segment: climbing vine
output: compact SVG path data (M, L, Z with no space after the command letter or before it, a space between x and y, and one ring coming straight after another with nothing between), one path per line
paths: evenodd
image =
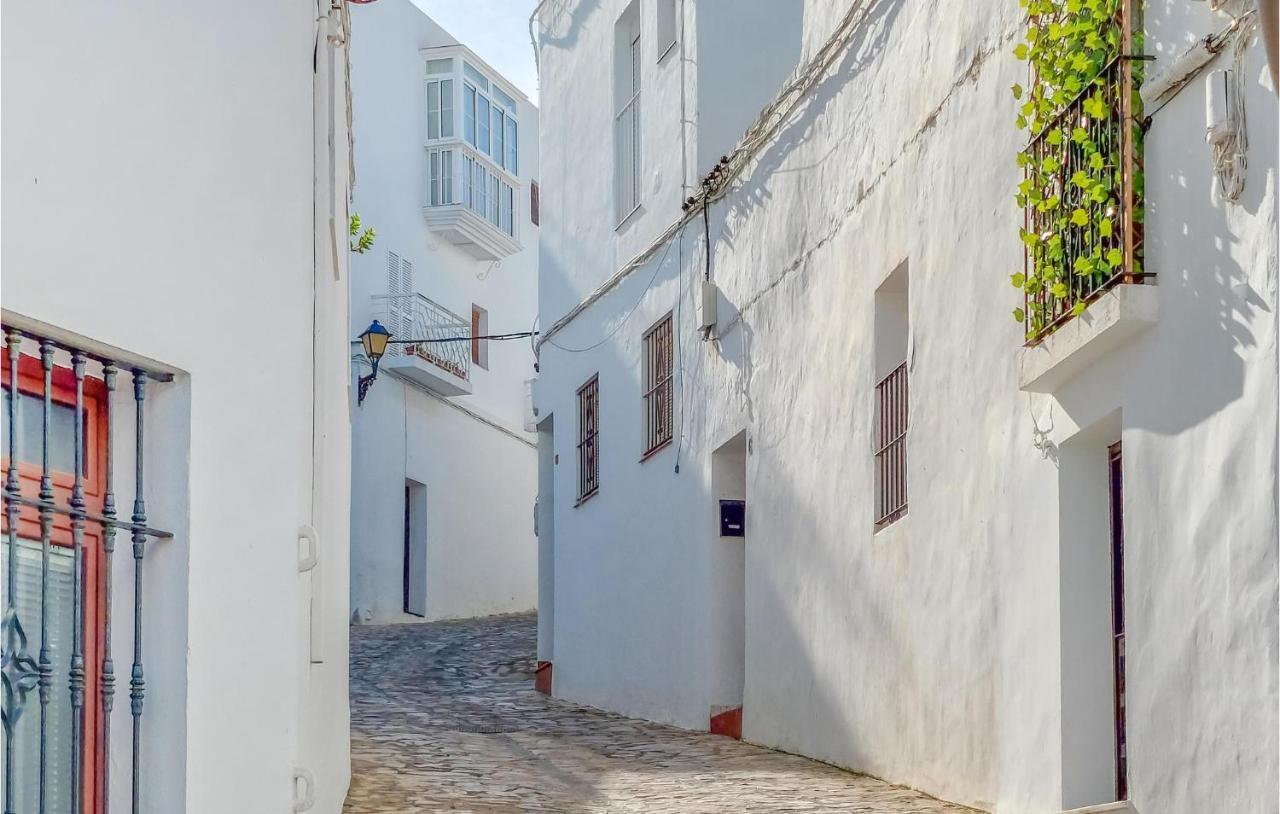
M372 227L362 229L362 223L358 212L350 215L349 234L353 240L350 244L350 251L363 254L373 246L376 236L376 230Z
M1016 57L1029 63L1028 85L1016 84L1010 90L1019 104L1016 125L1028 134L1029 142L1016 159L1025 172L1015 198L1026 213L1026 223L1019 233L1029 259L1024 271L1013 274L1010 282L1024 293L1027 306L1014 309L1014 318L1025 325L1029 340L1039 337L1059 318L1084 311L1090 297L1124 272L1140 274L1139 257L1125 269L1124 210L1132 206L1134 226L1141 222L1141 152L1140 101L1137 92L1141 63L1130 58L1141 50L1141 34L1128 46L1123 42L1122 16L1131 0L1019 0L1029 17L1026 38L1013 49ZM1132 162L1125 165L1124 70L1134 71L1128 123ZM1125 172L1132 172L1133 201L1124 201Z

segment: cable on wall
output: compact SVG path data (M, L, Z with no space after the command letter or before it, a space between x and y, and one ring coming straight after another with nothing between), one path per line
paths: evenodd
M555 347L566 352L579 353L590 351L602 345L617 334L639 307L644 300L645 296L652 287L662 269L671 247L671 241L668 241L661 257L655 265L653 274L634 304L623 319L605 336L598 341L584 348L570 348L555 342L545 335L538 343L539 347L544 341L549 342ZM684 223L680 223L676 232L676 236L682 236Z
M709 205L727 194L733 182L794 111L803 103L814 86L826 75L835 61L848 47L868 15L874 0L854 0L832 35L806 64L797 69L790 80L749 126L735 148L717 164L703 180L703 190L698 196L685 201L682 216L670 225L645 248L620 268L589 295L546 329L538 344L550 342L551 338L656 254L660 247L671 240L697 213L699 203Z
M1247 154L1248 146L1245 101L1246 86L1245 81L1244 61L1250 37L1255 26L1254 20L1250 19L1247 23L1240 25L1232 43L1233 64L1228 81L1228 97L1229 115L1232 125L1224 136L1211 142L1213 164L1219 181L1221 193L1226 200L1236 201L1243 191L1247 174Z

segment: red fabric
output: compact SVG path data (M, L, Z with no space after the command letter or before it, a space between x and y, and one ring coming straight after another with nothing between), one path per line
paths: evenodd
M712 716L710 720L710 733L725 736L741 741L742 715L742 707L737 707Z
M535 690L546 695L550 695L552 686L552 663L548 661L539 661L535 673Z

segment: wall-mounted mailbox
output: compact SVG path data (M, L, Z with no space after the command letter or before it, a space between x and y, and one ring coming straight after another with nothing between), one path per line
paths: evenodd
M720 500L720 537L745 537L745 502L741 500Z

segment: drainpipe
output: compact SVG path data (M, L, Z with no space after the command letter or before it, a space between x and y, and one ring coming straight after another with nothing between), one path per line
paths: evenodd
M1273 91L1280 92L1280 30L1280 11L1278 11L1278 0L1260 0L1259 7L1261 34L1264 42L1269 64L1273 85Z

